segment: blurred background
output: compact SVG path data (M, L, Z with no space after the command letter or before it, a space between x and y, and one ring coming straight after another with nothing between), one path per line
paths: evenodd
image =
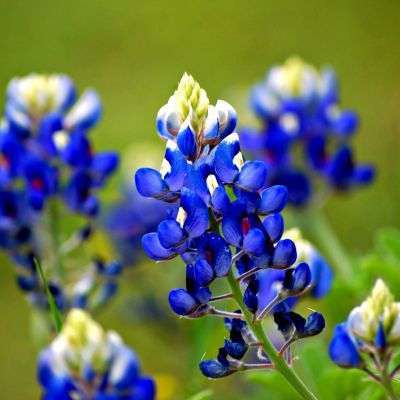
M71 76L80 91L89 86L98 89L106 112L92 136L97 149L110 149L122 152L124 171L109 186L109 198L116 198L123 174L130 176L146 157L148 151L159 164L164 146L156 134L155 117L158 110L168 99L184 71L190 72L206 90L213 105L219 97L227 100L238 110L240 126L241 114L246 115L247 92L252 84L263 77L267 68L295 53L316 66L330 64L336 69L340 82L343 106L359 111L362 123L355 140L359 161L372 161L379 168L376 184L349 197L332 199L327 208L328 217L347 249L360 256L371 251L375 232L384 226L400 226L400 46L400 2L396 0L372 1L255 1L251 2L205 1L84 1L57 2L44 0L34 2L1 0L0 27L0 85L4 94L7 83L13 76L36 72L41 73L62 72ZM156 375L160 389L160 399L186 399L203 390L208 390L193 399L209 398L216 399L265 398L266 390L242 375L239 386L236 377L210 383L199 373L197 365L206 350L208 356L214 357L225 333L220 321L187 321L178 319L169 309L167 299L169 290L184 283L183 265L178 261L155 265L142 257L142 261L124 275L121 294L99 319L105 326L116 330L139 353L145 373ZM14 284L13 269L2 256L2 272L0 282L0 311L2 318L0 333L0 384L2 397L15 400L38 399L39 394L35 379L37 349L30 338L30 308ZM318 310L336 306L326 332L314 345L323 360L327 359L325 342L330 338L332 325L345 317L350 310L349 301L343 298L343 308L338 307L339 297L332 297L312 306ZM356 294L354 300L356 305L362 298ZM304 354L313 350L305 345ZM332 296L341 296L338 288ZM400 286L396 286L395 293L400 294Z

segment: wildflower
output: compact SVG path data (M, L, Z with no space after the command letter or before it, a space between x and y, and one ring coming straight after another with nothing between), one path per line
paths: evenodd
M382 280L378 279L369 297L359 306L353 309L345 323L339 324L336 328L331 342L329 351L332 361L343 368L356 368L364 370L375 380L381 383L387 390L391 391L391 382L400 368L400 366L392 365L400 342L400 303L395 302L392 293Z
M330 190L344 192L357 187L364 186L371 182L374 176L374 168L368 164L357 164L354 160L354 156L350 141L358 126L358 117L354 112L340 109L337 80L333 69L325 68L320 71L296 57L291 57L282 65L273 67L269 70L264 81L254 86L250 95L250 104L257 117L261 120L262 126L260 131L245 127L240 132L240 139L244 149L265 161L270 172L267 184L280 184L288 187L290 204L297 206L305 206L322 191Z
M236 114L232 107L224 102L218 101L215 107L211 106L205 92L191 76L184 74L177 90L166 105L158 112L157 127L160 136L167 141L166 154L160 170L141 168L135 173L135 183L140 194L168 203L174 202L174 207L159 225L157 231L145 234L142 240L143 247L148 256L158 262L180 256L186 265L186 284L184 288L173 289L169 295L169 303L176 314L189 318L200 318L208 315L226 318L226 323L231 337L220 350L217 358L200 362L200 368L204 375L213 378L223 377L242 370L257 368L273 368L271 362L265 362L265 354L260 350L256 365L241 361L251 346L262 347L255 336L253 324L270 314L275 303L263 305L261 309L259 271L283 271L285 275L281 301L288 296L299 296L311 288L312 276L309 266L305 263L296 264L297 253L295 243L290 239L282 239L284 225L281 213L287 201L287 189L280 185L266 187L267 169L263 161L247 161L241 151L238 134L234 131L236 123ZM211 288L214 280L227 278L232 288L232 279L239 285L241 310L232 312L217 308L213 304L222 300L237 298L238 294L230 293L213 296ZM318 322L311 317L303 322L298 318L296 339L319 333L324 327L323 317L319 314Z
M38 378L43 390L43 399L84 399L101 398L150 400L155 398L155 384L151 377L141 376L137 357L132 350L125 346L118 334L112 331L106 331L85 312L74 308L69 312L62 330L53 343L41 353L38 365Z
M92 264L83 271L76 271L74 266L69 269L71 261L68 256L76 247L90 239L101 205L97 193L102 189L118 166L118 156L112 152L95 152L89 136L89 131L98 121L103 110L98 94L90 88L78 99L74 85L70 78L64 75L46 75L32 74L25 77L13 79L8 86L4 120L0 133L0 190L2 194L0 204L0 246L7 251L17 270L17 281L21 289L27 293L31 303L40 308L48 307L47 299L34 264L34 259L38 259L43 267L51 290L61 310L66 310L74 304L92 304L97 306L106 302L116 290L116 280L104 275L104 271L96 271ZM64 241L64 236L70 227L62 229L63 217L60 212L69 214L77 224L70 238ZM87 263L85 259L78 259L74 256L72 262ZM68 263L68 268L64 268L64 263ZM80 293L77 301L76 292Z

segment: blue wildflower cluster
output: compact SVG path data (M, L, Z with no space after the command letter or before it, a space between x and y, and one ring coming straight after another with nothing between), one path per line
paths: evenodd
M135 175L136 187L141 195L177 205L169 213L168 217L159 224L157 231L143 236L142 243L147 255L154 260L161 261L180 256L186 265L186 287L172 290L169 295L169 302L174 312L181 316L195 318L211 315L224 317L230 336L216 359L201 362L200 368L207 377L217 378L245 369L274 367L262 351L258 352L260 363L250 364L241 361L249 349L258 345L251 324L261 322L269 313L274 313L278 329L284 334L286 341L281 352L282 357L286 357L288 348L295 340L318 334L323 330L325 324L322 315L316 312L304 319L282 303L286 298L299 296L317 286L309 266L304 262L296 264L297 255L295 243L289 239L283 239L284 223L281 213L286 203L288 194L285 186L277 185L266 188L267 170L264 161L246 161L241 152L238 135L234 132L237 120L236 111L227 103L220 100L214 105L210 105L206 93L192 77L185 74L167 104L160 109L157 118L157 129L160 136L167 142L165 155L160 171L149 168L140 168ZM260 292L259 271L282 271L283 277L279 284L274 285L275 295L270 303L262 306L264 294ZM216 279L228 277L228 282L242 285L240 300L234 293L212 296L211 285ZM221 310L210 304L232 297L245 308L235 312ZM236 275L231 266L236 266Z
M376 283L369 297L360 306L353 309L346 322L336 326L329 350L331 359L339 366L343 368L357 368L365 371L375 380L387 386L389 382L395 378L400 369L400 365L396 365L396 357L399 353L400 335L400 303L394 301L393 295L383 281L379 279Z
M289 203L295 206L306 206L314 198L326 197L327 192L346 192L351 189L366 185L372 181L374 176L374 169L371 165L356 163L350 142L358 126L358 116L352 111L341 109L339 102L338 84L334 71L328 68L318 71L298 58L291 57L282 65L271 68L263 82L256 84L251 92L250 101L252 109L263 125L260 130L247 127L240 130L240 140L244 149L266 162L269 170L267 181L268 185L279 184L288 187Z
M155 384L152 378L141 375L137 356L122 341L118 334L112 331L106 332L84 311L77 309L72 309L68 315L62 331L50 345L40 355L38 366L38 378L43 390L43 400L84 400L88 399L115 400L119 399L132 400L154 400L156 395Z
M81 268L88 261L77 258L73 251L92 236L100 206L98 191L103 187L118 165L118 155L112 152L94 152L89 133L101 116L102 108L98 94L92 89L86 90L78 100L74 84L66 75L42 75L32 74L25 77L13 79L8 86L4 118L0 131L0 245L16 266L18 283L21 289L29 294L30 301L40 308L47 307L47 301L33 259L39 260L48 278L50 289L60 309L65 310L73 306L95 308L105 303L116 290L116 280L121 271L121 266L115 262L109 263L95 258L87 268ZM74 255L67 262L68 254Z

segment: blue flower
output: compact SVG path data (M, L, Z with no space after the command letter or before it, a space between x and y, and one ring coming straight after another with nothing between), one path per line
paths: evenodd
M368 164L356 164L349 145L352 136L358 127L358 117L354 112L340 109L337 80L333 70L327 68L318 71L298 58L292 56L284 64L270 68L264 81L254 86L250 94L250 105L254 112L260 119L263 125L260 132L247 126L240 130L240 140L244 149L266 162L269 172L267 184L278 184L286 186L289 192L289 204L299 207L306 206L317 196L319 191L328 188L338 191L345 191L369 184L373 180L375 173L374 168Z
M85 398L89 396L101 399L116 399L129 398L143 400L154 400L156 395L155 383L151 378L141 376L138 359L132 350L125 346L116 332L104 332L101 327L84 312L74 309L68 315L62 331L52 344L41 353L38 364L38 379L43 389L43 399L60 399Z

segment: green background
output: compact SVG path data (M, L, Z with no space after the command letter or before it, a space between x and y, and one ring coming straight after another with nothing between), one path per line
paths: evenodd
M375 230L386 225L400 226L400 165L398 158L400 147L400 2L396 0L372 1L218 1L74 1L1 1L0 24L0 85L5 93L6 84L13 76L36 72L62 72L71 76L80 90L88 86L96 87L102 98L106 113L92 136L97 148L121 151L134 142L146 147L149 142L161 152L164 144L156 138L155 115L168 98L184 71L191 72L207 91L212 103L221 97L232 103L237 109L245 115L246 92L253 82L260 79L271 64L283 62L289 55L296 54L317 65L331 64L336 70L340 79L343 106L359 111L363 123L355 140L359 160L374 162L378 168L377 181L373 186L348 197L332 199L328 206L328 216L345 246L356 255L370 250ZM140 355L146 372L159 374L164 397L178 399L208 387L208 383L197 371L196 365L206 348L213 354L222 340L221 323L180 321L165 307L168 289L183 283L183 265L156 265L148 262L137 272L131 271L125 276L122 295L101 318L106 326L120 331L123 337ZM0 385L2 398L17 400L35 399L39 397L35 379L35 361L37 352L30 338L29 307L14 285L12 268L3 257L0 290ZM238 392L231 388L237 379L233 378L210 385L216 394L212 398L236 398L261 393L251 385L242 383ZM138 306L149 293L156 295L161 312L149 315ZM139 152L131 152L123 162L133 171L143 155ZM350 310L345 301L342 317ZM217 332L207 336L204 331Z

